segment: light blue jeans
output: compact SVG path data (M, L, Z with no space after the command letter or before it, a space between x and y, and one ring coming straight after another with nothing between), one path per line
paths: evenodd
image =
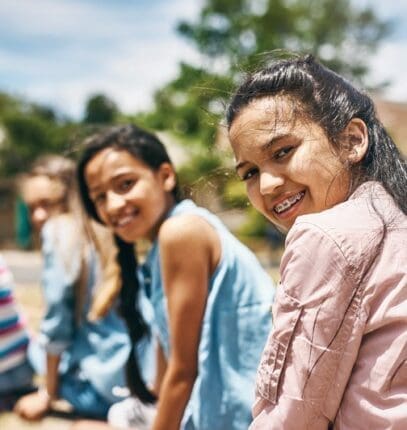
M0 374L0 395L9 394L15 392L23 391L28 390L33 387L33 376L34 372L27 360L21 364L7 371Z
M104 397L100 395L91 383L87 380L82 378L77 369L66 369L62 361L60 368L59 396L70 403L77 414L88 417L106 419L108 410L112 403L107 401ZM45 371L46 355L45 350L36 342L34 341L29 344L28 354L31 365L39 375L44 375Z
M61 376L59 394L61 398L66 399L73 407L76 414L88 417L106 419L108 411L112 403L107 402L95 389L88 380L82 380L73 372L69 372Z

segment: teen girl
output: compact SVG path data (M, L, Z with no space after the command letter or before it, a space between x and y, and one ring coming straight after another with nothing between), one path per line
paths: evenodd
M96 417L105 417L110 406L121 398L113 393L114 386L124 386L124 368L130 352L130 344L127 329L124 322L113 309L97 322L90 322L87 317L94 290L100 279L100 260L77 211L77 194L75 186L75 165L71 160L58 156L45 156L37 161L22 181L22 195L29 208L32 226L41 234L44 263L42 281L46 310L40 329L39 343L42 348L30 347L36 370L45 374L45 386L38 391L24 397L16 404L15 411L25 419L39 419L50 410L54 399L63 398L72 405L75 413Z
M230 233L215 215L197 206L190 200L180 200L175 172L164 146L155 136L132 125L111 128L88 141L78 168L82 200L89 214L113 230L120 241L121 251L129 255L128 262L134 262L132 245L143 239L151 241L152 246L144 264L139 267L139 288L144 288L155 311L154 331L160 344L158 364L158 380L155 389L158 398L156 418L148 427L155 430L190 429L209 430L246 429L250 421L250 404L254 396L254 377L259 358L271 324L270 307L273 295L273 284L253 254ZM133 276L135 267L131 264L126 267L122 258L122 270Z
M257 398L253 410L255 419L250 428L263 430L282 429L405 429L407 421L407 176L406 163L376 116L372 100L342 78L319 64L310 57L279 61L247 78L232 98L227 114L230 140L235 154L237 173L246 182L248 195L253 205L280 229L288 232L285 251L281 264L281 281L273 308L274 328L266 344L257 377Z

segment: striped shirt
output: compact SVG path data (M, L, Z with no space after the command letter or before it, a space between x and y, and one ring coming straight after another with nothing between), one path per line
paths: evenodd
M14 284L12 275L1 255L0 256L0 373L7 371L23 362L26 357L26 351L28 344L28 335L24 321L18 311L13 295L13 288Z

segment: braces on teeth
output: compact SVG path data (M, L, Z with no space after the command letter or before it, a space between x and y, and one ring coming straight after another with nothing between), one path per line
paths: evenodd
M275 211L278 213L280 213L284 211L294 204L295 203L302 198L303 194L304 193L299 193L287 199L283 202L277 205L276 204Z

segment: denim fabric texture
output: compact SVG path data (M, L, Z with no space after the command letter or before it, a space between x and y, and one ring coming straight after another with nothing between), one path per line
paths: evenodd
M61 378L60 394L70 393L67 400L76 405L81 396L83 384L87 384L87 391L96 391L86 398L95 400L86 405L90 414L99 415L101 398L108 405L122 399L113 393L114 386L125 386L124 369L130 349L130 344L126 326L114 308L107 315L96 322L89 322L86 317L89 309L91 295L98 280L99 262L94 249L90 247L87 258L87 282L83 309L79 321L75 314L74 308L75 292L75 282L81 269L81 249L73 247L69 237L74 231L73 219L65 217L64 222L52 219L45 224L42 231L43 256L44 262L42 283L46 306L46 312L41 325L38 345L30 345L30 356L37 371L44 372L45 352L62 355L60 368ZM72 380L79 380L79 384L73 384ZM69 383L69 388L63 385Z
M193 214L204 218L218 233L222 248L222 254L219 264L210 280L208 298L202 326L198 355L198 375L183 417L181 428L185 430L197 429L202 430L247 430L251 419L251 407L254 400L256 370L271 327L271 314L270 310L274 294L274 284L253 253L233 236L216 216L205 209L198 207L190 200L184 200L173 208L168 217L176 216L180 214ZM139 272L140 280L144 283L146 294L150 299L155 312L154 329L167 357L170 350L166 299L163 292L158 244L155 243Z
M7 371L0 373L0 396L7 393L14 392L27 389L33 386L33 369L27 360L15 367Z

